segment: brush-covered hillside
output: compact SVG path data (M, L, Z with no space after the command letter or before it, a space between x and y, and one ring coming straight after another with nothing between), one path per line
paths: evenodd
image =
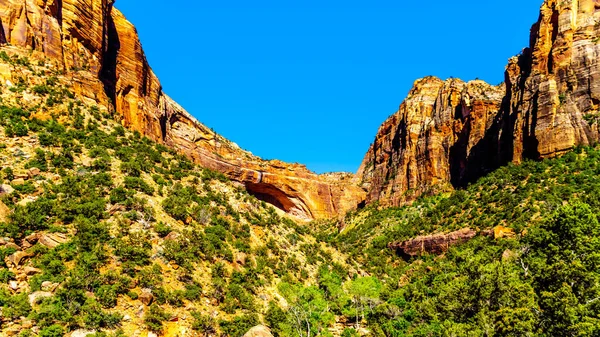
M341 223L319 223L315 235L319 241L335 246L377 279L381 286L366 309L364 322L375 336L596 336L600 334L600 224L599 219L600 197L600 147L584 147L558 158L503 167L462 190L420 199L410 206L382 209L376 204L348 215Z
M464 189L420 199L410 206L382 209L375 203L338 221L298 222L246 193L243 187L212 171L197 166L174 151L123 128L110 109L73 94L74 76L61 72L44 59L6 47L0 53L0 66L10 69L13 81L4 82L0 88L0 277L1 335L11 336L299 336L593 336L600 333L600 227L598 216L600 181L600 148L580 148L559 158L503 167Z
M241 336L257 325L282 325L280 336L305 335L330 335L345 326L336 323L335 315L326 311L325 293L317 286L318 280L335 276L338 283L348 282L360 270L345 263L345 256L326 244L319 243L307 233L305 225L296 223L283 213L249 195L241 185L232 183L222 175L195 165L183 155L122 128L108 108L73 94L74 76L56 69L49 61L8 47L0 50L0 66L10 70L12 81L3 81L0 90L0 298L1 315L0 336ZM311 326L307 328L304 319L298 322L296 314L304 316ZM323 317L314 317L317 310L323 311Z

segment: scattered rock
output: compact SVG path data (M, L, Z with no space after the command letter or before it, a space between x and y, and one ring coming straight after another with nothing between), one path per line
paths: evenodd
M10 213L10 209L1 201L0 202L0 223L7 222Z
M42 283L41 288L44 291L49 292L53 292L58 288L60 284L58 283L54 283L47 281L46 281Z
M24 259L34 256L32 255L34 254L23 251L19 251L7 257L5 262L7 262L7 264L11 265L16 268L20 266Z
M41 174L41 172L39 168L33 167L35 168L30 168L27 173L29 178L33 178Z
M25 267L24 269L24 273L29 276L37 274L42 273L42 270L38 269L39 268L29 267Z
M64 234L60 233L51 233L47 234L43 234L39 236L39 243L49 248L54 248L68 241L68 237Z
M9 282L9 288L14 291L17 291L19 288L18 282L13 280Z
M270 331L266 326L259 325L259 326L254 327L247 332L243 337L273 337L273 336Z
M14 192L14 188L12 186L4 184L0 185L0 195L7 194L12 194L10 193Z
M158 335L152 332L148 332L148 335L146 336L151 337L158 337Z
M5 248L11 248L16 250L20 250L21 249L20 246L16 245L14 242L10 242L6 244Z
M141 294L140 294L138 298L144 305L148 306L152 303L154 298L151 292L151 290L147 289L143 289Z
M24 240L26 240L32 243L36 243L37 242L39 238L39 234L37 233L33 233L35 234L31 234L25 237Z
M38 303L41 299L51 297L53 296L53 294L49 292L39 291L33 293L28 296L29 302L32 306Z
M79 329L72 332L69 336L72 337L83 337L94 334L97 332L95 331Z
M121 212L126 210L125 206L119 204L115 204L108 209L108 213L111 215L113 215L118 212Z
M236 259L236 263L241 264L239 265L244 266L246 265L247 255L245 253L241 252L237 254Z
M11 185L16 186L22 185L25 184L25 180L22 178L17 178L13 180L12 179Z
M177 240L180 236L180 234L176 232L171 232L163 239L167 241L169 240L173 241Z
M131 316L127 314L123 316L123 321L129 321L131 320Z

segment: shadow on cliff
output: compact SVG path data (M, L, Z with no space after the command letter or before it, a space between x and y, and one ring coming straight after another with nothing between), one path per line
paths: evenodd
M450 150L450 164L451 184L456 188L462 188L495 170L515 160L528 159L538 160L540 156L538 149L538 141L536 135L538 108L537 104L538 94L534 93L532 100L533 104L525 113L522 120L521 115L522 100L526 90L526 81L531 73L531 57L530 48L525 48L517 61L520 72L517 83L513 83L507 70L505 74L506 91L500 109L494 117L492 124L486 131L484 136L471 150L469 155L467 149L471 131L471 117L467 120L458 140ZM513 95L518 93L518 100L513 102ZM518 141L515 137L516 134L521 134L522 138ZM513 87L519 88L519 92L513 93ZM522 123L522 129L516 132L520 123ZM516 150L515 145L519 145L522 151Z
M0 45L4 45L8 43L5 32L4 33L4 28L3 23L1 17L0 20Z
M100 78L104 86L105 93L110 100L112 104L116 104L117 65L117 60L119 51L121 47L121 44L115 23L112 16L109 16L107 22L107 39L105 47L105 53L102 61L102 65L100 73Z

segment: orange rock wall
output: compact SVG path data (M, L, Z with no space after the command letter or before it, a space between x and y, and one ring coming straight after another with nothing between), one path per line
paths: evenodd
M68 74L76 74L73 85L78 94L113 109L123 125L152 139L173 147L203 166L222 172L232 179L246 185L250 192L296 216L307 219L333 217L344 213L364 201L365 192L355 184L352 175L317 175L300 165L283 163L278 161L263 161L216 134L199 122L163 93L160 83L148 64L135 28L118 10L114 9L112 0L1 0L0 5L0 43L29 49L43 54Z
M417 81L398 111L382 125L357 175L368 192L367 202L379 201L382 205L400 205L411 201L421 195L462 186L501 165L511 162L518 163L527 158L538 159L560 155L578 145L590 145L599 142L598 124L600 110L600 0L546 0L541 7L540 18L531 31L530 47L525 49L522 54L511 59L506 69L504 86L494 87L479 81L464 83L458 80L441 81L435 78L427 78Z

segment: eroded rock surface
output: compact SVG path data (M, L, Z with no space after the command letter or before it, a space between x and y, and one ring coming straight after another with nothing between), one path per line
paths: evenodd
M546 0L542 6L539 21L532 27L530 47L525 49L522 54L511 59L507 67L505 85L492 86L478 80L467 83L454 79L443 81L436 78L427 78L417 81L398 111L382 125L357 174L368 191L367 202L380 201L382 205L400 205L411 201L420 195L462 186L501 165L511 162L518 163L527 158L538 159L559 155L578 145L590 145L599 141L598 128L600 101L600 2L592 0L568 1Z
M351 175L318 175L311 172L304 166L273 161L264 161L218 135L199 122L165 94L159 81L148 64L135 28L113 5L113 0L5 0L0 3L0 43L19 48L28 48L42 54L72 77L72 86L79 95L111 109L123 125L152 139L173 147L203 166L222 172L232 179L244 184L252 194L290 213L306 219L333 217L354 208L365 199L365 193L355 182ZM10 70L2 71L3 78L10 76Z
M475 237L478 233L472 229L467 228L446 234L436 234L425 236L415 237L417 238L395 243L389 243L388 248L395 250L400 256L419 256L425 254L441 254L447 251L451 247L466 242Z

